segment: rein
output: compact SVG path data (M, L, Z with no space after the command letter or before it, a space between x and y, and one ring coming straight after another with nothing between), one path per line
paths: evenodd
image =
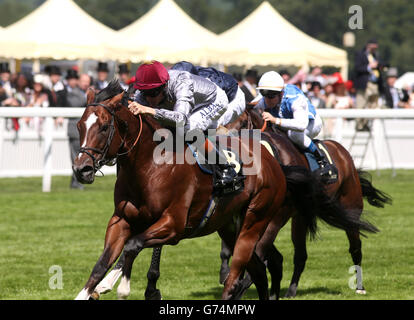
M108 151L112 142L115 132L114 120L116 117L114 110L105 105L101 103L91 103L86 105L86 108L90 106L102 107L111 114L110 131L104 147L102 150L96 148L88 147L81 147L79 151L80 153L84 153L88 155L92 159L95 172L99 170L104 165L110 163L113 159L109 160L105 159ZM116 158L123 155L127 154L132 151L137 144L141 136L142 132L142 118L139 114L140 127L139 132L131 148L125 152L116 154ZM101 154L101 157L98 161L95 157L90 151ZM121 144L118 149L119 150L125 143L125 138L123 138Z

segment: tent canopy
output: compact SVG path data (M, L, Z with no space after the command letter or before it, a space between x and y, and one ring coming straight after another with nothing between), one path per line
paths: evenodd
M238 50L245 53L238 55L230 55L221 60L224 64L255 65L275 65L280 64L287 65L306 66L310 65L319 66L333 66L343 68L347 68L347 58L346 51L324 43L309 36L297 28L285 19L265 0L258 8L242 21L233 27L219 35L220 40L227 45L228 50Z
M217 35L198 24L192 19L172 0L160 0L153 8L135 22L118 31L118 33L124 37L129 39L130 49L125 51L124 60L129 60L133 62L138 62L143 60L154 59L165 62L174 63L181 60L186 60L195 63L207 64L209 62L215 62L218 48L217 41ZM130 54L133 49L142 53Z
M53 58L57 60L60 59L108 59L112 58L106 48L108 43L113 42L117 38L118 44L122 38L116 37L116 32L93 18L84 11L71 0L47 0L43 4L26 16L8 27L1 33L0 44L0 56L8 58L25 59Z

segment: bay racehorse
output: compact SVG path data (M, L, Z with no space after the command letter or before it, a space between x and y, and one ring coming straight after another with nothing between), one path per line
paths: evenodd
M345 212L350 213L358 220L363 211L363 198L371 205L382 209L385 204L389 204L393 201L388 195L374 187L371 182L370 176L367 172L356 169L352 158L348 151L338 142L331 140L323 140L324 144L338 170L338 180L334 183L326 186L327 193L339 201L342 207L347 208ZM226 127L230 130L238 131L244 128L252 129L260 128L279 152L279 158L282 165L289 166L293 165L309 168L306 158L293 144L284 132L265 123L259 110L248 108L237 120ZM296 208L292 207L288 218L292 217L291 237L294 247L294 270L290 284L285 297L295 297L300 277L304 269L307 258L306 242L307 232L304 226L303 216L294 215ZM268 226L264 235L258 243L256 251L260 257L267 261L267 265L276 269L273 273L282 278L282 265L283 257L273 244L280 229L288 220L286 220L281 224L275 217ZM358 229L350 228L345 230L349 243L349 249L354 265L361 266L362 256L360 233ZM222 260L221 273L221 280L228 271L228 260L232 252L223 243L223 249L220 255ZM247 276L239 288L241 294L251 283ZM356 293L365 294L361 278L356 289ZM274 294L275 289L271 288Z
M282 168L286 177L289 191L290 194L296 194L296 201L305 205L299 207L296 211L299 215L303 215L303 222L306 227L305 229L312 234L316 231L315 217L318 215L327 222L332 225L345 229L349 229L375 231L374 227L366 223L352 219L354 218L351 213L346 213L338 204L325 194L322 183L309 174L308 170L293 166L289 167L283 166ZM125 260L125 250L114 268L96 288L93 297L98 298L100 294L110 291L120 276L124 269L130 270L132 267L133 259ZM148 279L148 283L145 295L146 299L161 299L160 291L156 287L156 282L159 276L159 269L161 253L161 245L154 248L150 269L147 275ZM277 224L284 224L290 216L291 206L297 204L291 199L295 198L290 195L291 201L285 201L281 210L281 214L273 221ZM124 276L118 288L118 298L125 298L129 293L129 277ZM236 285L233 297L239 298L243 290L243 285ZM272 287L278 288L278 276L272 275ZM271 273L275 271L275 268L270 268ZM305 192L308 196L303 196ZM335 211L336 215L332 215ZM278 290L276 294L278 297Z
M114 211L107 226L103 252L95 265L87 282L76 299L89 299L99 283L123 251L122 281L129 283L131 272L132 262L143 248L156 247L168 244L175 245L182 239L207 235L216 231L227 245L234 249L229 275L226 280L222 295L222 299L231 299L237 282L246 268L256 286L260 299L268 299L268 287L265 266L254 252L254 248L274 215L278 215L287 195L287 185L285 175L276 159L262 146L258 154L252 152L252 144L247 145L238 138L227 138L226 142L248 151L253 166L257 166L257 175L246 175L243 191L220 198L215 212L210 218L201 231L194 235L194 229L199 226L211 200L213 188L211 176L202 172L198 165L193 163L159 163L154 151L159 143L153 139L155 131L161 128L160 124L150 117L144 116L135 117L126 107L128 96L122 89L117 81L112 81L106 88L97 94L92 90L88 90L86 108L78 124L81 144L80 153L74 162L73 170L81 183L93 183L97 171L105 164L117 158L119 169L114 191ZM241 227L237 237L230 233L229 227L233 220L233 214L242 217ZM177 156L174 150L173 157Z

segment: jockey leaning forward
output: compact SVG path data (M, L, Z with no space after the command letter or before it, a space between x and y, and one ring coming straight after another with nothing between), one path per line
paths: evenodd
M140 114L152 116L163 125L169 127L183 128L185 132L196 130L204 132L209 129L216 129L219 118L226 112L228 104L228 99L225 92L214 83L204 78L185 71L175 70L167 70L159 61L149 61L139 66L136 72L134 88L139 90L135 97L135 101L129 104L128 108L135 115ZM228 164L224 155L219 149L212 144L210 140L206 139L206 152L216 152L217 164L213 166L216 178L214 182L216 188L227 187L234 185L238 178L237 174L232 165Z
M212 67L205 67L197 66L185 61L181 61L172 66L171 70L176 70L187 71L193 74L198 75L211 81L214 83L226 93L229 102L226 112L218 119L218 126L224 126L234 121L244 112L246 107L245 96L238 83L232 75L220 71Z
M282 77L276 71L270 71L263 74L258 84L258 89L263 98L259 100L255 108L264 110L262 116L264 120L274 124L287 133L287 135L292 142L304 152L308 152L314 155L320 167L319 172L322 177L330 177L332 173L336 172L336 168L328 162L324 153L320 151L316 144L312 141L320 132L322 128L322 121L315 108L301 90L294 85L288 84L285 85Z

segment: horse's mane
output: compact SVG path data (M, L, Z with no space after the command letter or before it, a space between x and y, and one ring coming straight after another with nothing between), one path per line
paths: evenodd
M95 102L101 102L110 99L123 92L125 92L123 88L121 86L118 79L112 79L106 87L98 92L95 97Z

